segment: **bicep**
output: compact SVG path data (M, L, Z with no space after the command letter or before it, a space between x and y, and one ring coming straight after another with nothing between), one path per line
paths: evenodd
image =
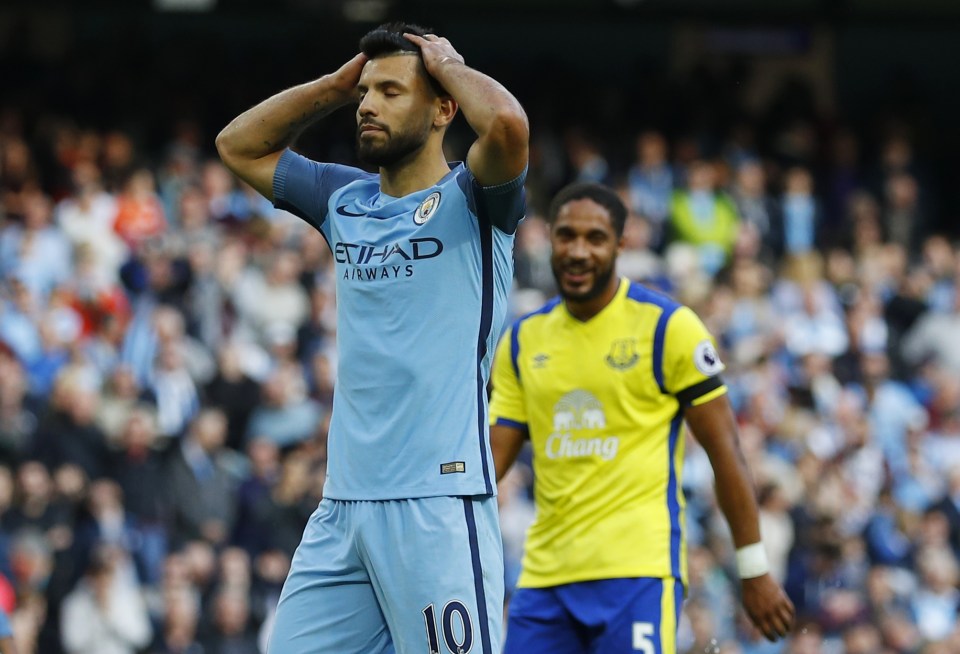
M720 395L700 404L695 404L687 407L684 412L684 418L691 432L696 439L704 448L715 468L731 455L740 451L736 423L732 407L726 395Z
M509 125L500 126L479 137L468 150L467 167L482 186L493 186L506 183L521 175L527 166L529 153L529 135L524 118Z

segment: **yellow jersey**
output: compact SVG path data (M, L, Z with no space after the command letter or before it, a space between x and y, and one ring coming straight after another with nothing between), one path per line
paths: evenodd
M527 430L533 449L536 519L528 531L520 587L545 587L581 581L625 577L686 578L684 531L684 501L681 482L683 455L682 414L684 407L704 403L727 392L718 374L724 369L710 334L693 311L654 291L622 278L614 299L593 318L583 322L573 317L559 298L511 325L499 343L494 363L490 421Z

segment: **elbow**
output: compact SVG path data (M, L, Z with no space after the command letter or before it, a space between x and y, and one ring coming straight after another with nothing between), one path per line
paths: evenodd
M232 172L237 175L244 166L245 162L244 155L240 148L237 138L236 130L232 129L232 125L228 125L216 136L215 143L216 149L223 164Z
M230 126L227 126L218 134L215 140L215 144L218 154L225 163L231 158L231 145Z

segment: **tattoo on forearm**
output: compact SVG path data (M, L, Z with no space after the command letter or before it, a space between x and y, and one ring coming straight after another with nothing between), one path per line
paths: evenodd
M300 118L289 123L289 128L291 132L297 132L313 121L316 115L303 111Z
M301 119L302 123L307 124L326 116L330 111L327 104L327 100L325 97L322 102L319 98L313 102L312 111L304 113Z

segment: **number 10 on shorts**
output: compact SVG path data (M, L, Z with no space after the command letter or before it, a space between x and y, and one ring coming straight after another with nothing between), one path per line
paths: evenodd
M652 639L655 631L653 623L645 622L633 622L632 644L633 649L645 654L658 654Z
M451 654L467 654L472 649L473 629L470 616L467 609L463 603L453 599L445 605L441 613L441 628L445 645ZM430 604L422 610L425 623L429 648L429 654L441 654L438 629L434 606Z

